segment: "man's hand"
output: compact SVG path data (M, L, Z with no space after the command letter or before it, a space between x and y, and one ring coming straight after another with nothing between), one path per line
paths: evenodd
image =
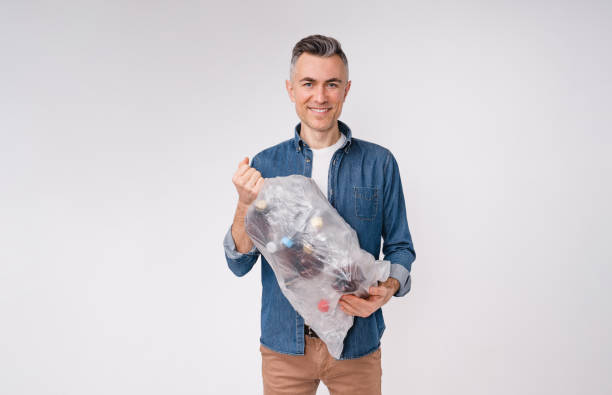
M249 166L249 159L245 157L239 164L238 168L233 177L232 180L235 186L239 196L239 205L248 206L254 201L263 185L264 179L259 171Z
M237 251L241 253L245 253L251 250L253 243L246 232L244 223L248 207L256 198L263 185L264 181L259 171L249 166L249 160L247 156L240 162L237 170L232 179L238 193L239 199L231 230L232 235Z
M369 292L370 295L364 299L358 297L354 295L343 295L339 301L339 305L346 314L365 318L369 316L389 301L392 296L396 293L400 286L399 280L390 277L385 282L381 283L376 287L370 287Z

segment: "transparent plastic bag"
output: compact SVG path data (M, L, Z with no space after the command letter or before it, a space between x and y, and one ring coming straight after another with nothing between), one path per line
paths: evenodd
M344 339L353 322L353 317L344 313L337 304L342 294L354 294L361 297L367 297L369 287L387 279L389 275L390 265L389 261L376 261L372 255L360 248L356 232L352 229L329 203L312 179L297 174L285 177L267 178L254 203L249 207L246 218L246 231L256 246L272 267L281 290L293 307L326 344L331 355L338 360L342 352Z

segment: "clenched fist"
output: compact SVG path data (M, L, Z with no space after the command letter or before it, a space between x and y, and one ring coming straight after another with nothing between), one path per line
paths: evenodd
M249 158L244 158L239 164L238 168L233 177L232 181L235 186L239 196L239 205L249 206L256 198L264 183L264 179L259 171L249 166Z

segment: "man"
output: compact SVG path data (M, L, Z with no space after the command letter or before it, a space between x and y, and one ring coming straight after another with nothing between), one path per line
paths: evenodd
M354 324L347 334L340 361L331 357L323 343L283 296L272 270L265 258L261 257L262 286L261 337L262 371L265 394L314 394L321 379L333 394L380 394L381 387L380 339L385 328L381 307L393 296L403 296L410 290L410 271L415 255L407 222L404 199L398 166L391 152L381 146L354 138L349 127L338 119L351 84L348 78L348 62L337 39L314 34L301 40L294 46L289 79L285 86L301 122L296 126L293 138L258 153L249 166L248 157L242 161L232 179L239 197L233 223L224 240L226 258L230 269L239 277L249 272L260 254L246 233L244 221L248 206L254 201L266 178L296 174L312 177L338 212L357 233L361 247L378 259L382 237L384 259L391 262L390 278L369 290L370 296L364 299L344 294L338 305L347 314L355 316Z

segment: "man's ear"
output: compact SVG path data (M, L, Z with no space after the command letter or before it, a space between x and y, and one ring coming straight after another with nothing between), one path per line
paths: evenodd
M351 82L350 79L347 83L347 84L344 90L344 100L346 100L346 96L347 96L351 86Z
M295 103L295 99L294 95L293 88L292 84L290 80L286 80L285 82L286 86L286 89L288 93L290 100Z

